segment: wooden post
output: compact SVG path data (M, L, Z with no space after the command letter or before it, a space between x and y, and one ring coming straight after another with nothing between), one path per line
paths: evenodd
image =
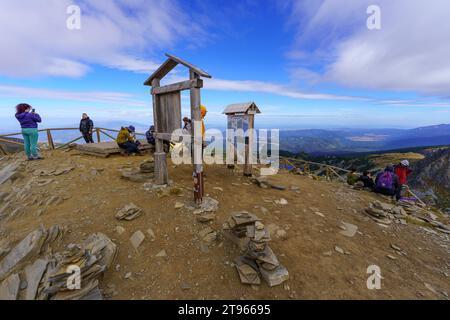
M192 159L193 157L194 169L193 175L194 183L194 201L201 204L204 193L203 169L202 160L203 151L199 153L195 151L198 147L202 148L202 144L203 140L199 141L196 137L202 137L202 133L197 132L198 128L197 129L194 122L192 133L194 138L194 145ZM202 121L200 109L201 102L200 93L200 89L195 87L190 89L191 116L192 121ZM190 80L196 80L200 76L192 70L190 70Z
M163 185L168 183L168 179L167 158L163 148L163 140L157 137L155 139L155 151L154 155L155 171L155 184L159 185ZM156 110L160 103L158 94L152 94L153 98L153 109L155 132L160 134L160 128L158 127L157 114ZM160 87L160 80L156 78L152 80L152 88L154 89Z
M251 154L253 150L253 139L254 119L254 114L250 114L249 113L248 118L249 123L248 130L249 135L248 136L245 140L246 145L245 146L245 161L244 168L243 172L244 176L252 176L252 165L250 162Z
M0 150L4 155L8 155L7 151L6 151L2 145L0 143Z
M98 128L96 128L97 142L100 143L101 142L100 133L100 129Z
M47 129L46 132L47 132L48 144L50 149L54 150L55 148L53 140L51 133L51 129Z

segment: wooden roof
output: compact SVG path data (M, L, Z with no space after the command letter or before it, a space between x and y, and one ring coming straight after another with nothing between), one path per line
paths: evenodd
M261 112L254 102L245 102L247 103L242 103L232 104L226 107L224 111L223 110L223 114L246 113L251 109L253 109L257 113L261 113Z
M144 83L144 85L151 86L153 78L160 79L164 78L167 74L179 64L181 64L193 71L202 77L211 78L211 75L201 69L182 59L178 57L165 53L168 58L148 79Z

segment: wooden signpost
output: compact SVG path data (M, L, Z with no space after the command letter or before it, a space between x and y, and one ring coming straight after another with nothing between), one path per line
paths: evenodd
M245 141L237 141L241 143L245 143L245 152L244 175L247 176L252 176L252 164L250 160L251 147L253 144L253 138L252 134L248 134L254 127L254 118L255 114L261 113L259 109L254 102L248 102L246 103L242 103L234 104L227 106L223 113L227 115L228 119L228 123L227 128L230 130L243 130L246 136L242 137ZM234 146L234 141L228 145Z
M191 117L192 121L201 121L200 109L201 101L200 90L203 86L203 81L201 77L212 78L209 74L197 67L184 60L172 55L166 54L168 58L143 84L152 87L151 92L153 100L153 111L155 131L155 151L154 155L155 165L155 183L161 185L168 184L167 157L163 147L165 141L170 141L172 132L176 129L181 128L181 96L180 92L183 90L190 90L191 112ZM193 174L194 180L194 202L201 203L204 191L203 186L203 172L202 159L194 151L194 170ZM160 86L160 82L171 70L175 68L179 63L189 69L189 80L163 86ZM195 124L191 135L201 137L201 132L195 132Z

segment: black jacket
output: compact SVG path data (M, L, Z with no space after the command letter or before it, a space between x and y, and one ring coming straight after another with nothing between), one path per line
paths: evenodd
M92 132L94 125L93 121L92 121L89 117L85 119L81 119L79 129L82 133L88 133Z

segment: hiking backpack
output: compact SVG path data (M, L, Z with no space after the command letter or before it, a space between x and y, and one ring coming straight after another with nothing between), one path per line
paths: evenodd
M376 187L379 188L391 190L393 189L393 183L394 173L387 171L386 171L378 179Z

